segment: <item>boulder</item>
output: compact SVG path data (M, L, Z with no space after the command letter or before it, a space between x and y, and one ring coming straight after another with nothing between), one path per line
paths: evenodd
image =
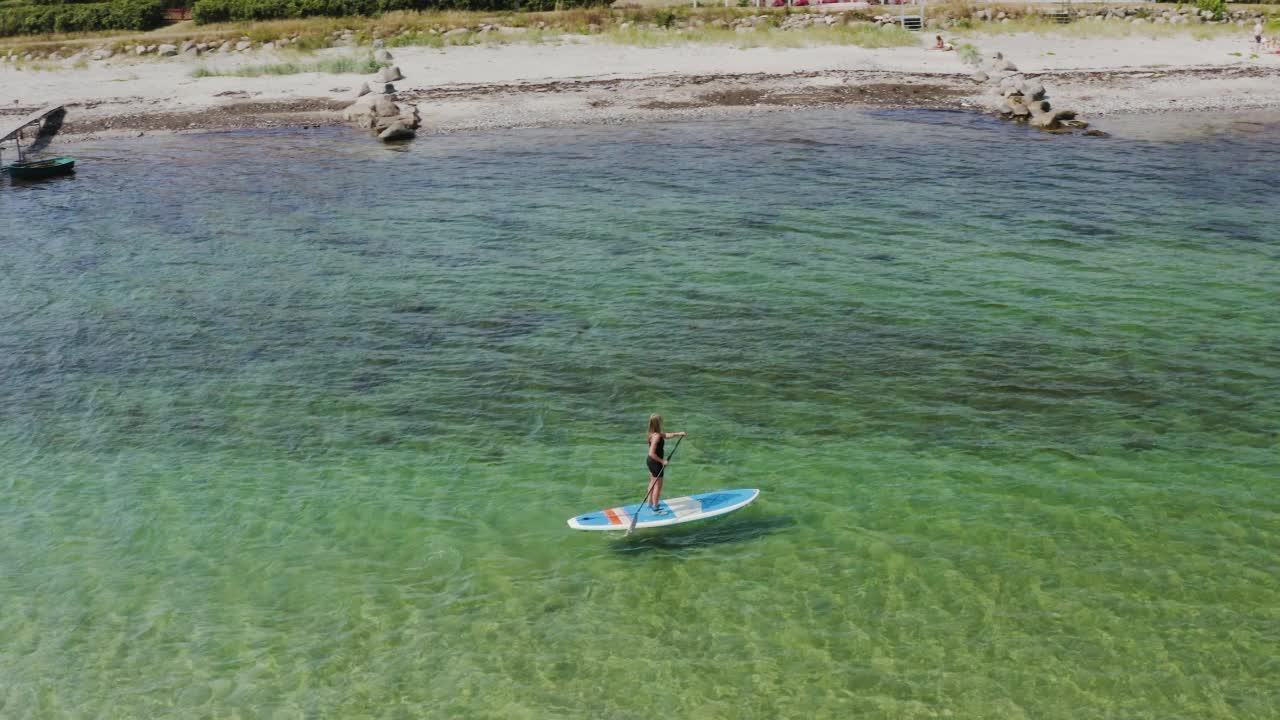
M157 53L161 56L176 56L178 53L178 47L172 44L162 44L157 47Z
M179 47L179 52L184 53L195 46L194 41L190 40L185 40Z
M217 52L222 53L226 53L230 52L233 48L231 41L224 41L218 48Z
M397 116L402 113L390 95L376 95L372 105L373 112L379 117L390 117Z
M383 67L374 77L374 81L380 83L386 83L400 80L404 78L397 66Z
M1055 130L1059 128L1060 124L1055 113L1046 112L1032 115L1029 122L1034 127L1046 130Z
M414 130L405 126L397 121L378 134L378 138L384 142L388 142L403 141L413 139L416 134Z
M354 98L358 99L370 93L371 91L368 83L362 83L355 91Z
M1018 74L1010 74L1000 77L998 83L998 90L1001 95L1005 96L1022 94L1021 87L1024 80L1023 76Z
M1024 96L1022 100L1027 107L1031 114L1036 115L1046 113L1050 111L1050 105L1048 101L1030 99Z
M982 70L978 70L970 76L972 80L979 83L983 83L987 82L990 78L988 74Z
M1033 112L1031 123L1034 127L1049 130L1056 130L1061 128L1066 121L1074 121L1075 116L1075 112L1070 110L1056 110L1058 111Z
M238 52L242 52L248 50L252 48L252 43L246 40L242 40L237 42L234 49Z
M376 119L373 102L378 96L370 94L362 97L344 110L343 115L344 120L350 122L363 129L371 129Z
M145 45L137 45L134 49L135 55L142 55L146 53L147 49Z
M375 50L373 54L373 58L377 63L389 64L392 62L393 58L392 54L388 51L380 48Z
M992 67L994 70L998 71L1017 72L1017 65L1006 59L1002 58L993 62Z
M408 127L415 129L420 126L421 122L420 114L416 105L397 103L397 107L400 113L397 117L400 121Z
M1019 87L1022 95L1033 100L1043 100L1046 95L1046 90L1043 84L1034 80L1025 80L1020 83Z
M1004 113L1012 116L1015 118L1027 118L1031 113L1030 109L1022 102L1020 96L1012 96L1004 99Z

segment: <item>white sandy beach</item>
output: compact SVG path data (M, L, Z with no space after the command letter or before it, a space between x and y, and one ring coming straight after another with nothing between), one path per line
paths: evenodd
M592 36L573 36L556 43L394 48L395 61L405 76L396 89L420 103L426 130L620 121L721 110L869 103L876 104L966 107L979 105L983 88L968 78L973 70L955 53L927 49L933 34L922 34L920 47L873 49L845 45L784 49L697 44L652 48L616 44ZM22 69L0 63L0 106L8 114L53 103L71 106L70 131L203 128L333 121L365 76L310 73L259 77L192 77L196 68L223 70L299 57L285 52L251 52L198 57L142 58L120 55L82 67ZM1280 55L1254 55L1246 34L1198 41L1189 34L1169 37L1086 37L1036 34L990 35L975 32L959 38L985 52L997 50L1048 87L1055 106L1075 108L1087 118L1119 113L1280 107ZM317 55L368 55L368 48L332 48Z

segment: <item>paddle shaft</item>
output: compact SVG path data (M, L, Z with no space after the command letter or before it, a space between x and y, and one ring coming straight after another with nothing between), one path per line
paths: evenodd
M630 525L627 531L627 536L633 532L637 522L639 514L648 500L658 478L664 477L667 466L663 465L659 472L650 482L645 496L636 512L632 514ZM669 462L676 452L684 436L681 436L671 451L665 458Z

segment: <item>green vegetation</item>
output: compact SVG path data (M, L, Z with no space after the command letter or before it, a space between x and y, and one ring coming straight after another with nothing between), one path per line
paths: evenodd
M535 29L516 34L466 32L448 35L418 31L397 35L386 40L386 45L391 48L412 46L429 47L438 49L451 46L461 46L485 44L495 45L500 44L537 44L559 41L564 35L560 30L550 30Z
M198 0L193 7L193 18L197 24L220 22L252 21L284 18L370 16L393 11L418 10L523 11L545 11L580 6L599 5L603 0Z
M1009 23L977 23L965 28L956 28L951 31L961 36L1033 33L1040 35L1083 38L1140 37L1165 38L1190 36L1198 41L1226 35L1238 34L1239 28L1230 24L1167 24L1116 22L1079 22L1062 25L1042 16L1030 16L1012 19Z
M291 75L305 73L346 74L371 74L381 69L385 65L376 61L371 57L357 58L351 57L325 58L313 63L278 63L244 66L232 70L224 71L203 67L196 69L191 76L196 78L224 76L245 77L257 77L267 75Z
M1220 20L1226 12L1226 5L1225 0L1197 0L1195 5L1198 10L1212 12L1214 20Z
M49 4L45 2L26 4L6 4L0 7L0 36L9 35L97 31L106 30L148 30L159 26L163 21L163 4L161 0L112 0L108 2Z
M877 27L869 25L814 27L798 30L779 31L765 25L751 32L739 33L732 29L705 27L684 30L666 31L632 27L610 30L603 35L607 40L620 44L647 47L661 47L694 44L711 44L730 45L742 48L767 47L806 47L826 45L851 45L868 48L900 47L919 45L919 34L897 27Z

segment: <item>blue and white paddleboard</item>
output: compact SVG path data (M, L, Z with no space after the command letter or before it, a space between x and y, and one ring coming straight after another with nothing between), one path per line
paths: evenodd
M759 489L730 489L667 499L660 501L660 507L668 511L663 514L657 514L644 503L604 509L570 518L567 523L571 528L581 530L627 530L630 526L633 513L639 513L635 527L639 529L675 525L720 516L745 507L754 501L759 495Z

